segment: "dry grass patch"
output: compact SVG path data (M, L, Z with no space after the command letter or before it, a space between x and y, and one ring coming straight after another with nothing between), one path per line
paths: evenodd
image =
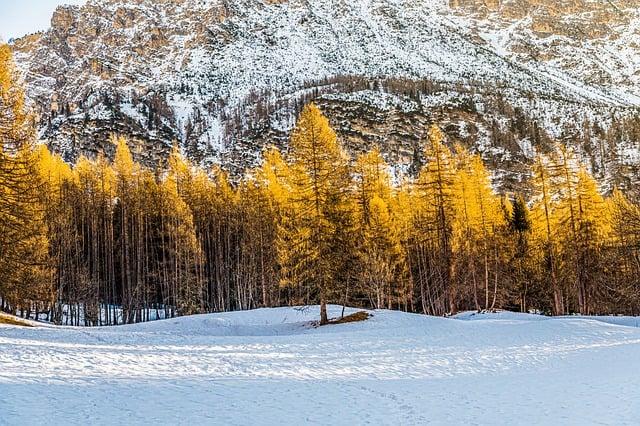
M368 312L364 311L361 311L354 313L338 319L331 320L328 324L343 324L356 322L360 322L368 320L372 316Z
M13 316L0 312L0 324L12 325L19 326L29 327L33 327L33 325L28 322Z

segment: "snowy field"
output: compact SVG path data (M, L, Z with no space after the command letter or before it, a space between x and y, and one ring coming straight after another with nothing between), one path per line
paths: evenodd
M547 318L520 314L462 315L453 320L377 310L368 322L315 328L308 322L317 318L317 308L305 311L283 308L190 317L129 326L96 329L61 327L22 328L0 325L0 425L61 424L182 424L186 425L315 424L402 424L500 424L589 424L608 425L637 424L640 417L640 332L636 318ZM335 317L341 308L332 307L330 311Z

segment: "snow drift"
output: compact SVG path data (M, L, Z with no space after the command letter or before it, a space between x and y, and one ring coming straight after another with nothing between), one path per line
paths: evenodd
M26 415L30 421L76 424L88 421L105 423L264 424L328 423L337 424L451 424L513 424L522 421L537 424L633 424L640 415L640 331L634 318L549 318L518 314L463 315L449 319L378 310L365 322L315 328L318 309L279 308L244 312L204 315L119 327L88 329L65 327L24 328L0 325L0 424L22 424ZM329 312L336 317L342 308L333 306Z

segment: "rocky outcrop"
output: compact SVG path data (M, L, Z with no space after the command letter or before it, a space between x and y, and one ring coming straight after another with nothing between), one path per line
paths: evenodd
M492 46L508 54L519 61L535 65L541 61L545 66L551 65L574 77L590 83L608 87L625 86L630 88L634 95L639 96L637 87L640 83L638 68L640 64L640 9L637 1L627 0L506 0L495 1L475 0L451 0L452 8L466 17L475 15L473 30L483 35ZM495 38L501 34L506 37Z

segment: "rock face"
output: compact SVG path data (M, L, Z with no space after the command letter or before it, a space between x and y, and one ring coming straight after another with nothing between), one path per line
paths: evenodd
M481 153L494 167L496 184L508 190L523 178L522 169L536 150L548 150L554 138L572 144L605 185L628 185L636 180L635 170L640 163L638 107L640 103L640 8L630 0L205 0L89 0L85 7L59 7L53 16L50 30L15 41L13 47L28 84L28 94L40 113L41 138L71 161L81 154L112 153L109 137L113 132L130 137L139 158L151 164L163 158L175 140L196 162L221 163L235 174L256 163L266 144L286 145L288 134L303 103L314 101L327 113L346 145L355 153L377 144L398 170L416 171L420 166L420 141L430 123L441 123L453 142L460 142Z
M451 0L457 10L476 17L474 29L496 49L507 52L511 58L527 63L540 62L561 70L576 78L589 83L607 87L626 86L637 96L640 79L640 25L639 16L640 4L632 0L517 0L486 1L477 0Z

